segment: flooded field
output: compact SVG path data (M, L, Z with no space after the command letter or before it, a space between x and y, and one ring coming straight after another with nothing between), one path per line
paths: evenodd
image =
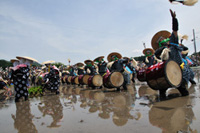
M179 92L175 89L168 89L168 100L160 101L158 97L158 92L153 90L147 86L145 82L137 82L128 86L128 91L123 91L119 92L107 89L103 91L100 89L93 90L85 86L61 85L60 88L60 94L58 95L47 93L44 97L30 98L29 101L15 103L13 98L0 103L0 133L26 133L31 132L35 133L37 132L42 133L44 132L53 133L57 132L62 133L133 133L143 133L150 132L155 133L192 132L196 133L200 131L200 71L195 70L196 75L195 77L196 85L189 84L188 89L191 95L184 97L180 97Z

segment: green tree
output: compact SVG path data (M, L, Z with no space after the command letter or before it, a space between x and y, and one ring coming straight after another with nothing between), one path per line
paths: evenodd
M0 68L1 66L4 70L7 66L8 67L12 66L12 63L9 61L3 60L4 59L0 60Z
M137 61L144 61L145 57L146 56L137 56L139 57L135 57L133 58Z
M64 64L60 62L55 62L57 63L52 63L52 65L54 65L58 68L63 65L64 67Z

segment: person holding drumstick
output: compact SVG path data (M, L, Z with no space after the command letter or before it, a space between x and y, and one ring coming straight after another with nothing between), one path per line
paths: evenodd
M107 62L104 61L104 56L99 56L101 57L97 57L95 60L94 58L94 62L96 62L98 67L98 73L102 76L104 76L107 72L108 71L109 71L107 67Z
M145 58L144 62L146 65L148 67L157 63L156 56L155 58L154 53L155 51L151 48L146 48L143 50L143 54L144 54L146 58Z
M130 74L127 74L129 73L125 71L125 64L128 63L128 59L120 59L122 58L121 54L120 54L116 52L112 52L114 53L111 53L107 56L112 59L110 60L114 62L113 63L111 67L111 72L118 71L116 72L121 72L123 74L124 80L123 86L124 90L127 90L127 86L125 85L130 84ZM117 88L118 92L120 89L121 88Z
M86 74L93 75L97 74L96 69L98 67L95 66L93 61L91 60L86 60L83 62L87 65L84 67L84 71L85 69Z
M180 87L177 88L181 94L182 96L186 96L190 94L186 88L186 86L189 80L189 71L187 68L186 64L183 63L181 52L183 49L180 45L179 47L178 30L178 21L176 17L176 13L174 12L170 9L170 11L172 18L172 34L166 31L162 31L157 33L152 40L152 42L156 35L160 35L160 37L156 40L158 45L153 45L157 43L152 43L152 47L154 48L156 57L159 58L161 58L163 61L168 60L172 60L179 64L182 69L182 76L183 74L182 81ZM160 97L162 98L166 98L166 93L167 89L160 89ZM171 38L167 38L167 36L169 37Z
M183 51L181 52L183 59L184 63L186 64L190 74L189 76L189 80L191 84L196 84L196 82L194 80L194 75L195 77L193 70L190 68L189 64L190 64L189 60L190 60L188 56L187 58L187 56L189 52L189 51L187 47L185 47L182 43L179 45L183 47Z
M85 73L84 68L84 64L80 62L76 64L77 70L77 74L80 75L84 75Z

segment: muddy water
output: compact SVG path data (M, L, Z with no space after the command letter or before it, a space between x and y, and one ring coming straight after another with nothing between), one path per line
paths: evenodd
M18 132L22 133L35 132L43 133L44 132L53 133L57 132L64 133L119 133L139 133L150 132L157 133L164 132L169 133L178 132L200 132L200 90L199 71L196 71L196 75L195 80L198 85L193 85L189 84L188 89L190 91L190 95L185 97L180 97L179 92L175 89L168 89L168 100L160 101L158 97L158 92L153 90L146 85L146 83L137 82L129 86L128 87L128 91L123 91L119 92L113 91L91 90L91 88L66 85L62 85L60 88L61 93L58 95L47 93L45 96L36 98L30 98L29 101L14 103L14 98L0 103L0 133L13 133Z

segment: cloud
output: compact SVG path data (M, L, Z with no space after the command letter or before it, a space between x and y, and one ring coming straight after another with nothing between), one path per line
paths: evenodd
M78 2L70 1L51 2L43 1L39 4L33 1L28 2L18 1L10 3L6 1L0 1L0 45L3 46L0 50L2 54L1 58L9 59L18 55L27 55L35 58L41 62L52 59L57 61L64 62L69 58L71 58L73 64L79 61L83 61L87 59L93 59L101 55L107 56L110 53L115 51L130 57L142 55L143 46L143 42L145 42L147 47L151 47L151 39L155 33L163 29L171 31L171 18L169 10L171 8L176 11L179 21L180 33L189 35L189 38L192 38L192 29L199 29L200 18L197 16L200 11L198 7L199 3L192 7L187 7L180 4L178 5L172 5L166 0L148 0L138 1L126 0L122 2L114 0L106 1L86 1L83 2L79 1ZM192 52L194 48L188 45ZM186 41L186 45L191 43Z

